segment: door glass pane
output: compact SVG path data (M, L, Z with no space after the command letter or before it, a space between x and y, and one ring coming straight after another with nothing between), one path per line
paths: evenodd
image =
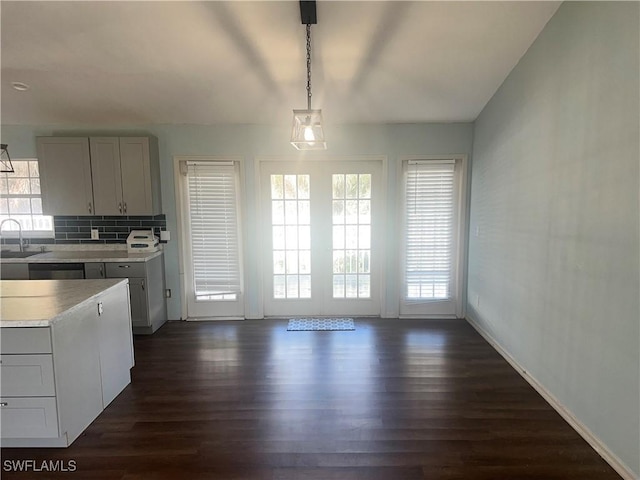
M310 225L310 201L301 200L297 202L298 206L298 211L299 223L303 225Z
M274 274L285 274L285 256L284 251L274 251L273 254L274 261L273 262Z
M284 175L284 191L286 199L294 199L298 198L297 193L297 175Z
M302 199L310 199L310 188L309 175L297 175L298 185L298 193L297 198Z
M333 200L333 221L334 225L339 224L344 224L344 214L345 202L342 200Z
M310 252L308 251L300 251L299 262L299 272L302 274L309 274L311 270L311 265Z
M280 199L284 198L283 177L282 175L271 175L271 199Z
M345 179L344 184L345 182L345 190L346 198L358 198L358 180L359 174L348 174L344 175Z
M299 294L300 298L311 298L311 275L299 275Z
M284 224L284 201L273 200L272 203L272 225L280 225Z
M333 298L371 298L370 280L371 214L371 174L333 174L332 179L332 189L333 255Z
M301 298L311 298L310 205L310 183L309 175L271 175L271 194L273 249L273 298L278 299Z

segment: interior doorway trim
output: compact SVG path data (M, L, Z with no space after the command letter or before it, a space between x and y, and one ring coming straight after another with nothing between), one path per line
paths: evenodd
M245 172L244 157L237 155L174 155L173 160L174 188L176 210L177 238L180 295L181 311L180 320L188 320L188 308L185 272L185 265L188 260L187 255L187 250L184 243L185 241L186 223L188 219L183 215L184 189L184 183L180 168L181 162L233 162L238 164L239 172L239 182L242 190L244 189L245 181ZM243 228L242 219L244 216L243 208L244 202L241 201L239 207L239 214L241 227L242 243L246 245L246 228ZM244 294L244 308L246 313L247 305L247 296ZM243 198L243 193L241 190L239 198ZM242 262L242 264L246 270L246 265Z

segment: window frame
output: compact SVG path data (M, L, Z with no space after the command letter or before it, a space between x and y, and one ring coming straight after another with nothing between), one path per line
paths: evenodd
M10 194L7 187L7 193L0 193L0 199L22 198L26 198L30 199L29 206L30 213L17 213L13 214L9 213L0 213L0 221L8 218L12 218L21 221L15 217L51 217L51 230L38 230L22 228L22 238L27 239L41 238L46 239L55 239L55 231L54 216L41 213L33 213L31 199L37 198L42 201L42 183L40 175L39 160L36 158L17 158L19 159L11 159L15 170L16 164L34 162L38 163L38 177L32 176L30 166L27 177L21 176L13 178L25 178L29 180L37 179L40 184L40 193L36 194L32 193L26 194ZM17 230L7 227L11 224L7 224L2 228L1 236L6 239L15 239L19 238L19 234ZM0 182L6 179L10 180L16 173L0 173Z
M199 167L205 171L210 169L215 171L216 176L216 183L220 186L227 186L227 182L232 184L231 195L217 197L226 199L225 208L225 213L229 205L233 204L233 212L231 223L216 223L218 229L222 226L226 231L228 226L232 226L232 238L235 249L232 256L233 260L229 262L223 262L227 272L232 272L235 276L229 291L218 291L200 295L195 292L195 302L225 302L230 301L237 302L243 293L241 252L240 243L241 232L240 225L240 214L237 202L240 194L238 186L237 166L232 162L185 162L181 165L185 169L187 185L186 205L188 212L199 211L200 206L192 203L193 193L191 189L190 179L199 177L196 175L192 177L188 172L193 171L197 173ZM186 224L186 233L190 241L189 249L193 255L194 245L194 225L190 216ZM198 288L198 277L195 263L190 270L194 287ZM215 218L218 222L229 215L224 214ZM219 176L230 177L230 181L217 178ZM209 216L208 220L213 222L214 218ZM206 177L210 183L212 177ZM201 214L200 217L206 216L206 214ZM208 255L212 252L208 250Z
M404 258L402 275L403 293L403 301L409 303L449 301L455 293L454 280L456 265L454 259L456 242L455 234L458 217L456 210L456 181L455 160L447 160L437 161L410 161L405 164L403 179L404 185L403 248ZM425 258L421 253L425 243L440 245L446 240L449 244L445 249L450 259L442 271L434 270L433 262L445 264L440 256ZM439 190L435 205L441 205L445 197L450 197L449 203L450 213L448 221L441 220L442 209L435 206L438 217L434 216L434 208L431 202L427 203L427 199L434 195L434 187ZM432 176L426 175L430 171L436 172L436 176L446 171L450 188L443 193L441 189L444 183ZM426 181L434 186L425 191L418 191L417 185ZM418 203L424 205L418 215L409 205L412 198L414 207ZM424 262L431 263L431 268L424 270L411 270L421 264L425 267ZM432 246L430 251L439 256L442 252L442 247ZM410 238L415 238L416 229L421 230L420 238L411 245ZM447 227L448 235L442 236L441 232L443 227ZM417 288L420 294L412 296L410 291ZM424 224L435 222L426 232ZM441 296L435 292L439 288L444 288L444 292ZM423 290L432 290L432 295L422 294ZM409 228L409 218L414 218L412 223L413 229ZM427 280L429 276L443 278ZM411 281L410 277L420 277ZM410 174L415 179L410 180ZM434 180L439 182L434 185Z
M178 155L173 157L174 169L174 183L176 199L176 212L178 232L177 245L180 252L178 256L181 309L180 316L181 320L232 319L242 319L246 310L245 279L245 253L244 248L246 232L244 222L244 171L243 158L239 156L218 156ZM189 217L185 215L184 208L189 204L185 197L188 193L187 179L185 165L190 162L217 164L233 164L236 172L235 177L236 185L238 241L239 260L240 290L235 299L228 298L202 299L196 303L203 305L212 304L220 307L218 313L203 315L192 315L189 308L190 301L188 297L190 288L189 279L192 273L192 268L189 264L191 258Z
M469 197L469 160L467 154L445 154L443 155L404 155L399 157L396 166L397 191L398 195L397 212L399 220L398 224L403 238L398 245L399 249L397 277L398 282L396 291L399 309L398 318L464 318L466 311L466 264L468 239ZM405 226L405 171L407 163L416 161L424 162L455 161L456 176L455 181L456 185L454 196L456 204L455 214L456 218L455 245L452 255L455 266L453 274L452 286L454 292L450 301L429 300L410 300L405 297L404 279L406 256L404 244Z

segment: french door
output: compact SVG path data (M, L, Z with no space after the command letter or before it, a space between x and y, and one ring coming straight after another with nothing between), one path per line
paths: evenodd
M304 161L297 162L261 161L261 176L264 291L264 312L265 316L380 315L380 274L383 248L381 230L383 197L380 180L381 161Z

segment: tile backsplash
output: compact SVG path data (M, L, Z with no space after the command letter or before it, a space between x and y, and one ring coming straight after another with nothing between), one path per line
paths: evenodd
M30 238L28 243L35 244L125 244L131 230L148 230L154 228L154 235L160 236L160 231L166 229L166 219L165 214L151 216L54 216L54 224L55 238ZM91 229L98 229L100 238L96 240L91 240ZM7 244L17 243L17 239L6 239Z

